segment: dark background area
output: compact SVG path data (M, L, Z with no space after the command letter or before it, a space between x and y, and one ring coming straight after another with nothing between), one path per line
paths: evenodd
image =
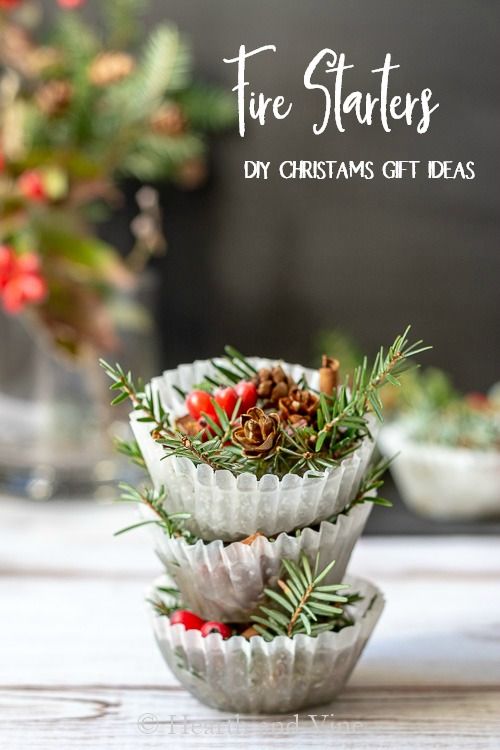
M215 140L211 180L203 190L190 194L163 189L166 227L171 250L161 267L162 285L158 310L165 366L218 352L229 341L248 351L300 360L310 359L317 329L340 327L352 335L370 353L411 321L415 335L435 345L424 361L446 369L463 389L485 389L499 377L497 300L500 265L498 235L500 101L498 91L500 5L494 0L356 0L337 2L318 0L270 0L266 2L170 0L154 3L147 22L169 18L191 37L198 72L207 79L232 88L237 66L223 64L222 58L235 56L241 42L252 48L273 42L279 51L252 58L247 71L253 85L268 95L282 94L295 103L291 116L283 122L269 121L264 128L250 122L244 140L234 133ZM322 97L303 88L303 71L316 52L327 46L344 53L355 68L346 75L346 88L376 91L379 78L368 71L382 65L386 51L401 68L391 74L390 90L395 94L431 88L440 108L432 115L429 133L418 136L416 129L398 123L389 135L377 124L365 128L351 122L343 135L332 126L321 136L312 136L312 125L321 109ZM389 181L378 177L371 181L244 180L243 160L326 159L351 160L432 159L475 162L476 177L474 181L411 179ZM118 217L112 231L127 231L122 217Z

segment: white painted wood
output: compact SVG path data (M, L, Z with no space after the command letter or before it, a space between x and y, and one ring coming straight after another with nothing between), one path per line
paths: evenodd
M143 601L145 587L160 570L143 531L112 539L112 533L135 517L129 508L81 503L50 503L45 505L0 499L0 746L13 750L57 748L156 748L275 747L404 748L497 748L500 744L500 544L499 538L362 538L353 556L351 571L376 580L387 596L387 608L344 696L318 713L333 713L320 730L306 714L288 726L293 717L241 717L239 726L227 716L201 705L180 688L161 660L149 628ZM137 720L146 713L158 717L158 726L146 720L140 732Z

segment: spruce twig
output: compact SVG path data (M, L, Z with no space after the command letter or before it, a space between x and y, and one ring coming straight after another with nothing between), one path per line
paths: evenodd
M123 491L119 499L124 502L130 502L144 505L155 514L156 518L149 520L141 521L120 530L113 535L118 536L130 530L151 524L159 526L169 538L182 537L189 543L195 543L196 537L184 528L184 521L190 518L190 514L186 513L175 513L169 514L164 507L166 493L163 487L158 491L146 488L142 489L138 489L126 483L120 483L119 487Z
M353 499L341 512L342 516L346 514L355 506L366 502L370 502L383 507L392 507L391 501L374 494L384 483L383 477L390 466L396 457L395 455L389 459L382 459L377 463L371 467L367 474L363 479L356 495ZM334 523L340 514L336 514L327 520Z
M251 617L255 630L267 640L270 640L278 635L292 637L300 633L315 636L324 631L339 629L350 623L342 608L334 605L349 603L349 598L335 593L346 588L346 584L320 585L334 565L334 560L318 573L319 554L312 570L307 557L304 553L298 563L287 559L281 561L287 576L285 580L280 579L277 584L282 593L267 587L264 592L272 604L277 604L278 608L265 605L260 606L259 613Z
M144 469L146 468L145 462L138 444L136 440L125 440L115 436L113 443L116 451L129 459L134 464Z

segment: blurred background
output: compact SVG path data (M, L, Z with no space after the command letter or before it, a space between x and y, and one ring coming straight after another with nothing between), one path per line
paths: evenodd
M18 253L36 251L42 266L28 268L30 294L42 313L34 322L28 291L18 304L30 319L27 329L16 309L2 312L0 379L4 473L8 490L43 500L98 464L98 480L114 480L114 469L101 443L89 443L87 430L121 429L105 408L107 396L91 364L99 354L121 359L146 376L177 363L218 354L228 342L245 351L314 365L327 342L372 355L411 322L414 336L434 345L422 363L446 371L459 393L486 392L499 378L498 332L499 222L498 82L500 5L492 0L473 3L463 0L390 0L343 2L284 0L251 3L235 0L154 2L133 23L126 44L106 36L102 3L47 0L37 4L3 1L2 137L5 167L1 242ZM431 88L439 106L426 136L397 123L390 134L350 123L342 135L332 126L319 138L311 134L322 100L302 87L307 62L324 46L343 52L355 67L348 75L349 87L376 93L377 78L368 71L381 66L387 51L401 68L392 74L395 93ZM385 179L336 181L281 180L274 171L268 181L244 180L243 161L270 160L275 167L284 159L386 160L393 159L475 161L476 180ZM71 269L65 300L54 309L33 277L47 281L51 301L56 283L49 278L47 226L61 228L61 214L78 216L68 236L96 236L114 250L106 269L90 260L84 277ZM254 58L247 68L251 82L268 96L281 94L295 103L292 115L284 122L249 123L244 140L238 136L234 115L235 65L223 65L222 58L235 56L241 42L249 48L275 43L278 53ZM388 532L500 531L498 522L449 519L438 523L417 517L398 502L392 512L376 509L368 530ZM117 131L112 118L124 113L145 80L154 80L167 56L177 77L133 112L118 155L109 153ZM72 60L55 60L33 72L18 69L28 50L15 28L20 25L47 47L74 49ZM179 29L190 49L189 56L170 40L147 71L137 50L166 23ZM30 101L30 145L23 150L15 138L6 143L7 124L17 133L18 122L6 104L20 98ZM81 271L82 256L67 258L66 244L57 257L56 284L74 260ZM93 43L76 26L75 16L96 31ZM71 458L61 458L60 440L74 442ZM113 296L111 320L95 314L104 299L107 312ZM126 13L141 3L108 2ZM75 199L73 187L80 184L92 190ZM108 204L106 214L95 210L102 197ZM84 289L79 318L73 313ZM386 494L395 500L399 493L391 486ZM51 205L40 221L43 200ZM32 451L18 450L31 439ZM82 407L90 423L83 429ZM39 91L55 81L64 85Z

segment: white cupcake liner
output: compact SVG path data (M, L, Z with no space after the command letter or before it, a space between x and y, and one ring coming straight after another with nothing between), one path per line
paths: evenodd
M171 625L167 617L153 614L153 628L161 652L169 667L184 687L202 702L216 708L237 713L287 713L331 701L343 688L377 622L384 605L383 595L374 585L363 579L353 578L348 580L351 591L359 592L364 598L350 608L356 623L337 632L325 632L316 637L301 634L291 638L280 636L267 643L260 635L247 640L239 635L225 640L217 633L203 638L198 630L186 631L183 625Z
M438 519L462 519L500 515L500 453L496 451L481 451L413 441L410 437L411 423L405 420L401 420L382 429L379 436L380 449L388 457L400 452L392 465L391 470L400 493L407 505L420 514Z
M346 458L335 468L313 473L309 472L301 477L289 473L281 479L274 475L265 475L259 480L249 472L235 476L228 470L214 470L206 464L195 466L189 459L173 456L166 457L162 446L154 441L150 434L151 426L139 421L137 413L131 413L131 425L155 488L163 486L169 491L165 506L169 512L184 512L192 515L187 527L204 540L220 539L227 541L238 540L258 531L269 536L314 524L342 511L354 496L366 471L372 454L374 442L365 438L356 451ZM152 388L158 392L166 409L176 416L186 413L184 403L173 387L177 385L185 391L201 381L204 375L213 373L213 367L209 361L198 361L167 372L152 381ZM282 363L297 381L303 373L312 387L317 386L318 373L299 366ZM273 365L273 360L251 359L255 367ZM369 423L373 433L375 429L375 420Z
M250 544L235 542L225 546L220 539L206 544L201 540L191 545L181 538L169 538L157 527L153 527L156 551L179 590L184 605L206 619L231 622L246 622L259 605L264 587L274 585L280 572L282 558L298 561L303 552L313 565L319 553L319 569L324 568L331 560L335 560L335 564L325 580L325 585L342 582L354 546L362 532L372 507L372 502L364 502L351 510L348 514L339 516L335 524L323 520L318 530L304 529L298 536L282 533L272 542L260 535Z

